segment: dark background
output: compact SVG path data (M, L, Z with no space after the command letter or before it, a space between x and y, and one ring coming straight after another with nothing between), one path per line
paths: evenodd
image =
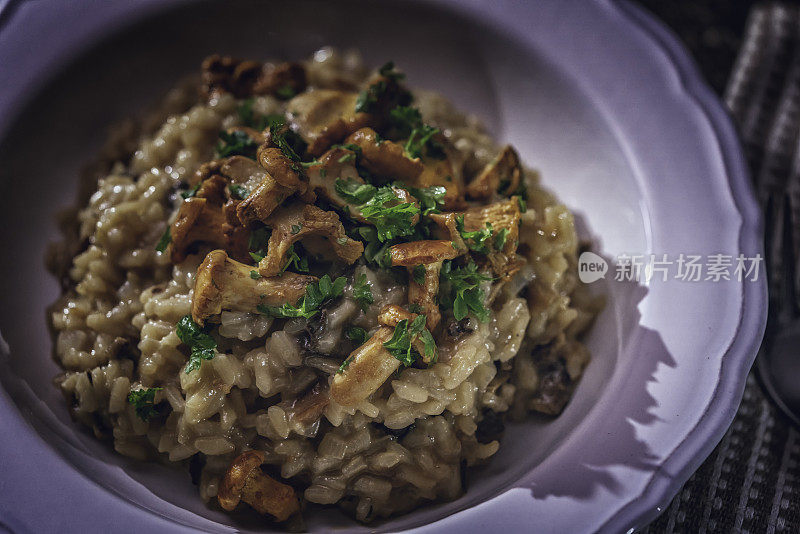
M708 82L719 95L723 93L737 54L744 30L748 12L752 6L762 2L751 0L635 0L664 22L676 33L691 52ZM798 0L783 3L797 4Z

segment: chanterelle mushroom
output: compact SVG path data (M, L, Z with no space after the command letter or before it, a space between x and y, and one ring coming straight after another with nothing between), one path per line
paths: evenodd
M392 266L401 266L410 267L432 263L456 258L466 252L466 247L458 248L458 245L451 241L443 240L424 240L404 243L395 245L390 248L390 255Z
M517 256L515 252L519 241L520 209L516 196L512 198L484 206L469 208L464 214L464 230L473 231L485 228L487 223L491 224L494 235L499 235L499 231L505 233L505 239L501 249L492 251L487 257L497 275L506 278L518 270L523 262Z
M517 153L510 145L506 145L502 150L483 170L466 188L467 196L472 199L489 199L496 193L505 196L510 195L517 191L522 180L523 172Z
M319 156L333 144L341 141L351 133L374 122L370 115L356 111L357 93L323 89L301 93L291 100L288 105L294 129L308 142L308 152L314 156Z
M284 521L300 509L299 502L293 488L276 480L264 473L260 466L265 461L266 456L262 451L251 450L243 453L232 461L219 487L217 498L221 507L228 511L233 511L241 501L248 504L261 514L268 514L274 516L277 521Z
M316 255L328 256L331 252L348 265L354 263L364 252L363 244L348 237L338 216L335 212L324 211L314 205L295 203L275 212L265 223L272 231L268 244L267 254L259 264L259 273L266 277L275 276L285 268L290 247L296 242L302 240L307 251Z
M335 375L331 383L330 395L332 399L342 406L355 406L366 399L383 384L400 365L400 361L393 356L382 344L392 338L394 328L384 326L379 328L370 339L350 354L343 365L342 371Z
M258 162L266 172L262 181L237 207L237 214L242 224L246 226L253 222L265 220L288 197L296 193L302 195L308 191L308 184L307 180L297 164L285 156L279 148L269 147L266 143L258 148Z
M256 94L271 94L281 98L288 98L304 90L306 86L305 68L298 63L264 64L250 60L244 61L227 56L215 54L206 58L203 62L201 75L202 85L201 91L203 96L209 99L221 92L230 92L238 98L242 98Z
M179 263L185 259L190 247L197 243L223 248L236 258L246 259L248 255L247 244L248 237L246 229L238 225L230 225L224 212L226 178L219 175L215 175L202 182L195 196L185 200L181 206L177 216L171 227L171 235L172 239L170 256L172 263Z
M400 321L407 320L410 324L419 314L411 312L397 305L386 305L381 310L377 318L380 325L387 327L395 328ZM412 345L419 353L425 363L431 363L435 361L435 356L432 357L426 353L423 341L418 337L412 340Z
M282 275L268 278L255 276L253 267L233 260L222 250L214 250L208 254L198 269L196 277L192 305L192 316L197 323L202 324L206 320L217 316L224 310L242 311L251 312L256 310L258 305L280 306L287 303L293 305L305 294L306 286L317 280L315 277L287 272Z

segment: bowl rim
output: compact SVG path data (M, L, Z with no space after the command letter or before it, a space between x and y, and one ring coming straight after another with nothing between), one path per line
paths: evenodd
M767 299L766 282L743 285L738 327L722 358L719 381L701 417L682 442L673 450L653 473L641 494L623 505L599 528L603 531L623 531L642 526L656 518L719 442L732 422L742 396L748 372L755 358L765 328ZM711 128L719 157L724 163L724 173L736 210L741 217L738 239L740 250L749 254L763 254L761 217L735 128L723 105L704 80L690 55L675 35L649 13L627 0L595 0L613 21L632 30L643 30L652 45L663 52L681 88ZM91 45L121 28L142 19L158 11L189 3L194 0L172 0L165 2L138 0L136 4L145 8L135 13L113 2L117 9L106 10L102 16L110 18L113 23L79 36L73 36L68 52L49 57L50 64L64 64ZM40 76L20 81L0 97L0 138L13 121L16 110L20 110L29 88L39 86L46 78ZM470 0L465 6L454 0L417 0L423 3L445 6L450 9L472 11L489 9L489 5L479 0ZM12 411L37 439L36 432L26 424L6 391L0 387L0 412ZM13 14L17 0L0 5L0 31ZM185 526L169 521L173 528ZM0 336L0 346L5 344Z

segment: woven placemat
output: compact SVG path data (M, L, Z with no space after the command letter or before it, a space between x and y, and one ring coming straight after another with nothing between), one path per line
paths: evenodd
M753 370L748 378L743 399L733 424L712 454L685 485L660 517L643 531L650 533L751 532L755 533L800 532L800 441L796 430L765 393ZM770 3L757 5L750 10L742 43L725 91L725 100L738 127L760 201L764 204L772 194L786 195L785 184L800 160L800 11L795 5ZM770 265L770 292L780 291L780 263Z

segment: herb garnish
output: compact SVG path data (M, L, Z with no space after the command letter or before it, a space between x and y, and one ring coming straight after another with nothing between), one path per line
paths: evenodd
M285 157L295 162L301 162L301 155L305 153L307 145L300 135L287 127L284 117L279 115L272 115L268 117L268 124L272 141L281 151ZM297 170L301 173L302 165Z
M236 199L242 200L246 199L249 194L248 189L238 184L230 184L228 187L232 197Z
M153 388L145 388L133 391L130 392L127 398L128 402L133 405L137 416L141 419L146 422L158 414L158 410L155 407L154 398L156 392L164 388L159 387L155 387Z
M371 85L359 93L356 102L355 111L369 113L374 112L379 99L385 94L389 86L386 80L381 79ZM394 69L394 63L391 61L383 65L379 70L379 74L390 81L395 82L403 79L404 75Z
M253 110L254 100L253 98L248 98L239 105L237 109L237 113L243 125L254 129L260 131L264 130L268 125L270 117L255 113Z
M166 230L164 232L157 243L155 249L159 252L163 253L171 242L172 241L171 232L171 226L167 226Z
M419 201L423 216L432 213L437 213L441 210L437 209L444 204L444 197L446 193L446 188L443 186L432 186L425 188L418 188L403 186L405 188Z
M296 251L294 244L289 247L288 253L288 260L284 267L282 268L281 272L286 271L289 267L293 265L293 271L308 272L309 270L308 261L307 257L304 256L301 258Z
M422 315L418 315L410 324L407 319L400 320L395 327L392 338L383 345L392 355L406 366L412 365L420 356L418 352L413 348L412 343L418 338L423 342L425 359L429 361L435 361L436 357L436 346L432 334L425 328L426 320L426 316Z
M262 277L262 275L256 270L251 270L250 273L250 278L256 280L261 279Z
M424 285L425 281L425 277L426 271L425 267L422 265L416 265L412 270L412 277L415 282L420 285Z
M488 242L492 235L492 225L487 222L485 228L474 231L465 231L464 226L464 215L458 215L456 218L456 228L469 249L479 253L485 254L489 253Z
M494 245L497 250L502 250L505 245L509 231L507 228L503 228L496 233Z
M241 130L235 130L230 133L220 130L219 135L220 141L216 149L217 153L219 157L227 157L237 155L241 155L255 160L258 145L247 133Z
M249 253L251 257L255 262L259 262L266 256L268 244L271 234L271 230L263 226L252 231L249 237L248 246Z
M201 185L201 183L196 184L196 185L189 189L180 193L182 198L187 199L194 197L198 191Z
M330 276L326 274L319 281L309 285L306 289L306 294L293 306L287 303L279 307L274 306L260 305L257 308L260 313L274 317L283 318L303 317L309 319L318 313L321 306L324 302L340 297L346 284L346 278L342 276L333 281L331 280Z
M453 316L459 321L471 313L482 322L489 322L489 311L484 305L484 292L480 287L481 283L492 279L491 277L479 272L475 263L471 261L464 267L454 267L451 261L447 260L443 262L440 274L443 279L448 282L449 290L445 292L445 297L439 301L444 305L451 305L453 309Z
M367 340L367 334L366 330L360 327L355 326L351 326L346 329L345 334L348 339L355 342L360 346Z
M191 315L186 315L180 319L176 328L176 332L180 340L191 349L189 361L186 366L185 371L187 374L195 370L200 368L202 360L208 360L213 359L216 353L217 342L205 329L201 327L193 320Z
M368 184L359 184L353 181L337 179L335 186L337 193L348 202L352 204L359 204L358 209L365 220L375 226L378 240L382 242L414 234L413 218L421 213L419 208L414 202L401 202L391 187L385 186L377 188Z
M370 284L368 283L366 274L363 273L358 276L354 282L353 291L353 297L365 313L368 310L369 306L375 301L372 293Z

